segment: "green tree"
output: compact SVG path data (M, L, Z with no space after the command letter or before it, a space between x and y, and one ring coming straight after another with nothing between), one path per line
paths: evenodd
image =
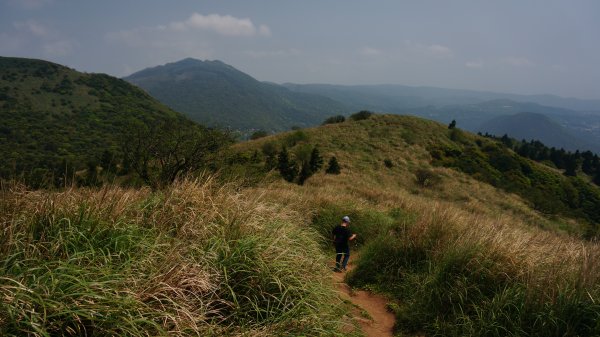
M310 164L304 162L301 167L301 169L298 176L298 183L299 185L303 185L304 183L313 173L310 168Z
M449 125L448 124L448 129L454 129L456 126L456 121L454 120L453 119Z
M292 183L298 174L297 166L295 162L289 158L289 154L286 147L283 147L281 151L278 156L278 169L281 175L285 180Z
M320 155L318 148L315 146L312 151L311 154L309 164L310 169L311 173L312 174L317 172L322 168L324 160L323 159Z
M328 165L326 172L328 174L340 174L341 171L340 168L339 164L336 157L334 156L329 160Z
M164 120L149 127L140 123L129 128L130 132L123 137L122 146L125 161L129 162L131 169L138 174L140 178L154 189L160 188L172 183L181 175L195 172L204 168L208 168L208 164L213 161L216 153L224 147L232 143L232 139L229 134L218 130L206 128L190 121L175 123L170 120Z
M577 174L576 172L579 166L579 159L577 154L570 154L565 156L565 170L564 174L567 176L576 176Z
M265 157L265 168L269 171L277 166L277 147L274 142L267 142L262 145L261 150Z

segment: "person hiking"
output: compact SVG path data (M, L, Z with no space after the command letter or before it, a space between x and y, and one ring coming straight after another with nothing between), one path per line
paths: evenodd
M349 241L356 239L356 234L351 231L348 227L350 223L350 219L348 216L344 216L340 225L338 225L332 230L332 234L335 247L336 251L336 264L335 271L346 271L347 264L350 256Z

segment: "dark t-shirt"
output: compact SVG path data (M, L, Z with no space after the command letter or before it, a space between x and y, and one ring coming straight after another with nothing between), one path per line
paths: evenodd
M348 243L348 239L352 236L352 233L348 227L340 226L342 225L337 225L332 231L332 235L335 236L335 241L334 241L336 245L345 245Z

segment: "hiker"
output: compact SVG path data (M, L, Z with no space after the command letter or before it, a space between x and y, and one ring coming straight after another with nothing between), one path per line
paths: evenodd
M336 251L336 266L335 271L346 271L346 267L348 262L350 253L349 246L349 241L356 239L356 234L352 233L348 226L350 223L350 219L347 215L342 218L342 223L334 228L332 232L334 242ZM343 260L341 259L343 254Z

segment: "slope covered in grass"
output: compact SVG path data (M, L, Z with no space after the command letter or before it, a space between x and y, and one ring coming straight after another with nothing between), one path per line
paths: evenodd
M237 187L217 185L211 178L199 182L184 181L160 192L109 187L98 189L71 189L60 192L31 192L16 186L6 186L0 193L0 221L3 227L0 237L0 260L2 264L0 275L0 334L4 336L48 336L52 335L139 336L304 335L334 335L339 325L337 314L340 303L334 296L317 242L315 232L301 226L299 218L293 209L236 192Z
M355 271L346 277L351 285L374 289L388 294L398 319L397 330L404 333L423 332L427 335L460 336L532 336L599 335L600 308L597 303L600 296L600 246L594 241L580 240L578 236L586 233L594 222L569 210L552 214L536 207L527 194L519 195L511 175L517 175L517 167L530 186L547 186L546 195L562 184L581 184L596 191L589 183L564 177L556 170L515 156L494 142L460 131L450 131L443 125L410 117L374 116L366 120L346 122L303 131L303 137L289 133L239 145L237 151L249 154L270 142L280 145L287 144L291 154L307 143L318 145L324 157L336 156L343 168L338 176L317 172L301 186L285 182L274 171L266 175L269 186L258 185L255 190L274 202L296 204L302 214L310 215L312 225L321 235L321 244L333 261L334 255L329 239L331 228L338 223L340 215L347 214L354 220L350 227L358 234L356 251L362 252ZM521 165L542 176L536 181L522 172ZM419 180L419 170L429 171L429 179ZM501 169L504 162L516 171ZM292 139L302 139L292 146ZM386 158L394 165L385 165Z
M600 246L594 241L580 239L594 224L574 207L551 214L539 208L508 181L559 188L565 184L590 183L563 177L559 171L515 156L496 142L418 118L374 115L367 119L290 132L236 145L223 162L221 176L236 175L245 179L242 184L226 184L210 179L205 182L181 182L161 191L105 187L101 189L75 189L58 192L31 192L12 185L4 188L0 199L0 251L2 259L0 328L4 335L51 335L63 330L75 336L91 331L98 335L345 335L345 321L339 300L333 292L326 265L335 259L329 234L342 215L349 215L358 238L352 249L356 269L346 277L349 284L386 293L397 318L397 332L450 336L586 336L600 334L600 272ZM276 170L267 170L266 153L286 145L291 159L302 161L316 144L325 162L334 155L342 167L339 175L317 172L300 185L284 181ZM523 171L524 166L541 175L536 181Z
M415 117L386 115L375 115L365 120L325 125L321 127L290 132L238 145L238 153L231 161L234 165L239 162L246 174L250 165L255 168L254 174L264 174L268 169L265 148L279 149L286 148L297 162L305 161L311 147L317 146L325 160L333 156L337 158L352 184L366 184L372 186L373 193L382 188L396 188L460 203L466 207L477 208L484 213L514 212L533 219L542 227L558 227L569 232L590 237L594 236L600 223L600 189L580 177L566 177L558 170L522 157L495 140L474 135L458 129L449 129L444 125Z

